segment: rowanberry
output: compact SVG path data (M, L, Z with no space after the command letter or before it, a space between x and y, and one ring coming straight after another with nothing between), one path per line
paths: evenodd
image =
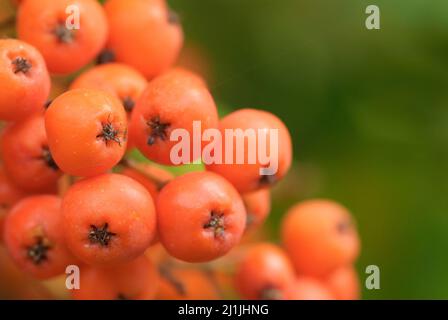
M329 200L309 200L298 204L292 207L288 212L282 223L282 239L287 251L291 258L296 270L300 274L314 276L325 276L339 268L347 265L353 262L358 255L360 245L357 231L351 216L347 209L339 204Z
M104 6L110 30L107 44L107 48L110 52L116 61L125 63L135 68L145 75L149 80L165 71L175 63L183 44L183 36L182 29L176 16L173 12L168 9L165 0L108 0Z
M101 265L119 263L129 261L142 254L149 246L155 235L156 229L156 216L153 201L149 193L141 184L126 176L117 174L106 174L84 179L74 184L66 193L63 198L62 208L65 236L67 245L77 257L89 264L96 264Z
M113 95L121 101L128 115L128 120L130 120L131 113L135 106L137 100L145 88L146 88L147 82L143 75L133 68L127 65L119 63L110 63L108 64L100 65L86 71L75 79L70 86L70 89L84 88L89 89L103 90ZM131 136L132 128L129 128L128 133L127 145L128 149L132 148L133 144Z
M15 121L25 118L30 114L39 110L43 110L45 102L49 96L50 90L50 77L47 70L45 62L41 54L32 46L22 41L13 39L0 39L0 77L1 81L0 90L0 120Z
M189 268L174 267L162 264L159 268L160 278L161 279L157 295L157 299L164 300L216 300L221 298L217 289L218 289L211 274L197 269Z
M188 72L174 69L162 75L151 81L138 100L131 118L132 138L137 148L148 158L159 163L168 165L183 164L197 160L202 155L194 153L195 138L193 130L195 122L201 126L197 133L200 140L204 131L209 128L216 128L218 124L218 116L216 106L212 97L208 90L198 78ZM184 129L188 134L188 142L191 150L187 155L172 154L173 148L180 141L171 139L171 133L176 129ZM173 160L172 156L186 158L185 162L177 163ZM207 143L201 142L200 146Z
M203 77L197 73L191 70L184 67L178 66L175 67L169 70L170 74L173 76L181 77L197 85L203 86L208 88L208 84L207 83Z
M55 99L50 105L45 114L45 124L51 153L56 164L66 173L77 176L91 176L106 172L119 162L126 151L127 131L127 117L124 107L118 99L104 91L89 89L74 89L66 92Z
M238 263L235 278L235 284L238 291L242 297L246 299L277 300L286 299L285 293L288 286L295 278L294 270L288 258L282 249L272 244L264 243L260 243L250 247L244 255L241 261Z
M158 289L159 276L156 268L152 262L144 256L141 256L132 261L115 265L101 266L85 266L80 269L80 288L71 291L72 297L77 300L145 300L154 298Z
M247 216L247 222L246 231L253 230L263 224L270 212L271 208L271 197L269 189L261 189L259 190L243 194L242 198L246 208Z
M51 73L58 74L68 74L80 69L94 59L104 46L107 40L108 26L105 14L100 4L94 0L27 0L20 5L17 18L17 32L19 38L35 46L42 54ZM79 13L79 26L76 25L76 17ZM71 27L67 27L67 23L74 23ZM67 10L75 7L72 12Z
M359 279L356 271L353 266L345 266L347 267L342 267L332 272L327 276L323 280L328 287L331 291L335 298L339 300L358 300L360 297L360 288Z
M102 90L107 92L113 95L121 101L126 111L130 114L133 109L138 98L146 87L147 83L146 79L138 71L127 65L118 63L111 63L94 67L84 72L75 79L70 86L70 89L76 89L80 88Z
M42 282L21 270L12 259L5 246L0 246L0 297L9 299L26 300L44 300L55 299L55 297Z
M287 172L291 164L292 158L292 147L291 138L288 130L282 121L274 115L265 111L253 109L241 109L231 113L220 120L219 127L222 137L221 152L226 158L229 152L232 156L232 163L224 161L221 163L211 163L206 166L207 170L212 171L221 175L231 182L239 191L244 193L271 186L278 181L282 179ZM269 175L260 173L261 169L267 169L270 167L277 170ZM269 163L263 163L259 155L264 153L263 157L268 157ZM246 130L250 130L249 134L239 137L235 135L239 131L246 134ZM277 139L271 134L271 130L277 130ZM243 156L239 164L238 162L238 154L240 151ZM227 131L236 133L230 136L226 133ZM232 149L226 149L229 144L233 145ZM261 147L266 150L263 153ZM241 141L240 145L237 141Z
M13 205L26 196L26 193L24 192L11 182L9 178L5 175L4 168L1 164L0 166L0 242L4 241L3 240L3 230L4 220L9 211Z
M45 279L62 274L68 265L75 263L78 261L74 258L65 245L64 236L64 230L61 217L61 201L57 196L47 195L42 195L38 196L32 196L19 201L11 210L5 219L4 230L4 241L9 253L17 265L24 271L37 278Z
M335 296L331 292L325 283L314 278L303 276L299 276L290 283L285 290L285 294L284 298L287 300L335 300Z
M160 193L157 199L158 231L161 242L169 253L176 258L190 262L203 262L213 260L229 252L240 240L245 228L246 216L244 205L240 196L231 184L221 177L213 173L207 172L191 172L176 178L165 186Z
M22 189L30 192L49 193L56 193L58 179L62 174L54 160L50 151L46 133L44 117L42 113L37 113L32 115L24 120L8 125L2 133L0 137L0 144L5 171L12 182Z
M126 166L120 173L131 178L138 182L145 187L155 202L161 189L170 181L175 178L173 174L157 166L151 164L139 163L133 163L133 166L139 168L135 168ZM150 245L153 245L159 242L159 238L157 233ZM126 163L131 162L128 160L124 162Z

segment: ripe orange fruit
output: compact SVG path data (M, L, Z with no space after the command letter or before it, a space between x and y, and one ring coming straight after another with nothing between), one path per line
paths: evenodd
M359 252L360 246L358 235L352 218L348 210L339 204L329 200L310 200L298 204L292 207L288 212L282 224L282 239L288 253L298 273L299 274L322 277L329 274L339 268L347 265L353 262L357 257Z

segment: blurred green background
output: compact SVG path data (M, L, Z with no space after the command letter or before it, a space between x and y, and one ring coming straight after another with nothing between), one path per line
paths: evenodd
M368 299L399 298L448 298L448 18L448 1L444 0L338 0L170 0L170 4L181 15L187 39L187 48L192 47L207 74L216 99L231 108L250 107L263 108L274 112L286 122L293 135L296 165L287 179L277 187L274 200L274 209L268 224L273 236L278 240L278 225L282 214L293 202L313 197L325 197L337 200L347 206L356 217L363 244L361 256L357 265L363 283L366 265L377 264L381 271L381 290L364 290L363 297ZM365 25L365 7L370 4L379 5L381 12L381 30L366 30Z

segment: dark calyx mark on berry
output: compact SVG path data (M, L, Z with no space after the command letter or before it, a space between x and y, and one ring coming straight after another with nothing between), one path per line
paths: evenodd
M16 57L12 62L12 63L14 66L14 73L16 74L20 72L24 73L25 74L30 70L32 66L30 62L26 59L22 57Z
M49 245L47 240L40 236L37 236L34 244L26 248L27 252L27 257L32 260L32 262L36 265L40 265L40 264L48 259L47 253L51 248L51 246Z
M155 144L157 139L162 139L160 140L165 141L167 138L167 130L170 126L171 124L170 123L162 122L159 116L156 116L147 121L147 127L148 125L150 131L149 136L147 142L147 144L151 146Z
M178 14L174 11L170 9L169 11L168 9L168 22L171 24L175 25L180 24L180 18Z
M59 170L59 168L55 161L54 160L48 147L49 146L43 146L42 149L42 158L45 162L48 167L55 171Z
M275 286L269 285L263 289L261 290L259 299L260 298L262 300L279 300L283 299L283 295L281 291L277 288Z
M48 109L51 104L53 101L54 100L50 99L46 101L44 105L44 108L47 109Z
M211 213L210 219L203 227L206 229L210 229L213 231L215 238L223 237L224 235L225 230L224 221L224 215L225 214L213 211Z
M73 30L69 30L66 26L64 22L60 22L52 31L52 32L60 43L68 44L73 42L75 37L74 34Z
M346 234L347 233L351 230L352 226L352 225L351 221L347 219L347 220L340 221L337 225L337 229L338 233L342 234Z
M123 99L122 100L123 105L125 109L127 112L131 112L133 109L135 105L135 103L133 99L130 97L128 96Z
M129 300L124 294L120 293L117 295L117 300Z
M98 227L94 225L90 225L90 231L88 237L91 244L98 244L103 247L107 247L112 239L116 236L116 233L110 232L109 229L108 223L105 223L102 227Z
M157 191L161 192L160 191L171 181L168 180L166 181L154 181L156 185Z
M168 281L175 289L179 295L185 296L186 294L186 290L184 284L172 274L171 269L169 266L165 265L161 265L159 268L159 272L161 276L162 277Z
M249 211L248 205L247 205L245 201L244 204L246 211L246 223L245 228L247 229L251 227L256 221L257 219L256 215Z
M108 122L102 124L102 128L101 132L97 135L97 138L99 138L103 139L107 146L109 144L108 143L112 141L116 142L120 147L123 140L125 140L126 132L126 130L124 133L122 138L120 138L121 133L120 130L119 130L115 128L110 120L106 121Z
M275 184L277 181L277 179L275 175L262 175L259 179L259 185L263 186L267 186Z
M256 216L252 213L248 211L247 210L246 221L246 228L248 228L252 226L256 221Z
M96 60L96 63L97 65L104 64L112 62L114 62L116 59L115 55L113 51L109 49L105 49L101 51Z

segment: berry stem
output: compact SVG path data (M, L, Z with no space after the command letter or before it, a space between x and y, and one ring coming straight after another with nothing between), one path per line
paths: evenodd
M160 265L159 270L160 275L170 283L175 289L178 293L178 294L183 296L186 295L186 292L184 284L180 281L172 274L170 266L165 263L165 264Z
M2 22L0 24L0 29L9 29L9 27L11 27L15 26L16 21L16 17L17 16L13 15L9 17Z
M203 267L203 271L206 276L209 280L213 286L219 297L224 297L224 293L219 284L215 276L214 271L210 266L207 265Z
M122 159L121 164L125 167L127 167L134 170L143 175L150 180L155 184L156 184L158 190L160 190L170 181L164 180L162 180L154 175L148 172L145 169L144 165L137 162L131 159Z
M63 175L63 176L59 178L58 183L58 192L59 196L63 197L70 187L74 182L74 177L66 174Z

